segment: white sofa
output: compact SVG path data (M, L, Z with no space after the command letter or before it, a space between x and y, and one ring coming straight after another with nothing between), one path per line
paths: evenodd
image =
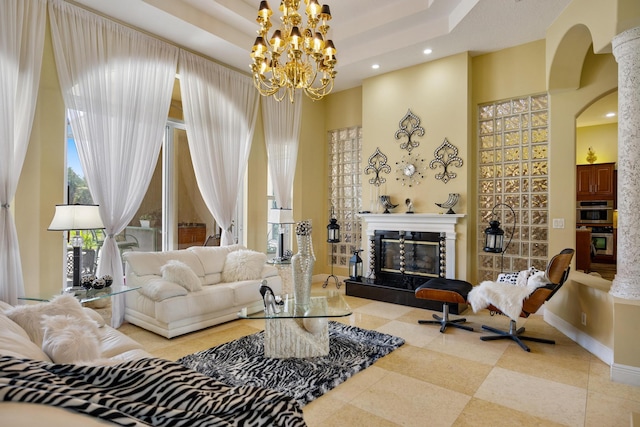
M102 420L78 414L56 407L37 404L17 402L0 402L0 417L3 426L44 425L52 427L59 426L90 426L107 424ZM52 363L52 359L24 328L7 316L14 309L11 305L0 301L0 356L5 356L29 359ZM105 324L104 320L92 309L82 309L87 316L95 321L98 327L97 332L99 352L98 356L102 363L116 362L153 357L140 344L125 335ZM0 370L0 384L5 373ZM36 307L41 307L48 303L39 303Z
M142 288L125 294L125 320L167 338L173 337L236 319L241 308L249 307L248 313L259 311L263 307L259 290L262 280L266 281L276 294L281 293L282 282L277 269L266 263L266 254L247 250L242 244L222 247L192 247L187 249L162 252L127 252L123 254L126 265L126 282L127 286ZM179 261L187 265L200 281L196 290L167 276L165 268L172 261Z
M236 386L227 385L175 362L153 357L136 342L106 324L96 312L82 307L76 298L67 294L55 298L50 302L13 307L0 301L0 425L4 427L33 426L62 427L118 425L182 425L199 426L224 425L301 427L305 426L300 405L291 397L276 391L248 385Z

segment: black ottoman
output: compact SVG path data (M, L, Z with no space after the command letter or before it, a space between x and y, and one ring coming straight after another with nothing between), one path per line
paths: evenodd
M441 324L440 332L444 333L447 326L451 326L466 330L473 331L472 327L459 324L467 321L463 318L453 320L449 319L449 303L454 303L467 304L467 294L472 290L472 285L465 281L453 279L439 278L434 278L426 282L416 289L415 294L416 298L443 302L443 310L442 317L435 314L433 316L434 320L419 320L418 323L423 324Z

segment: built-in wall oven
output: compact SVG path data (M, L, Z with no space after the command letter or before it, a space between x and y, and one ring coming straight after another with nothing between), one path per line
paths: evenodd
M613 225L613 216L614 208L612 200L604 200L602 201L578 201L576 220L577 225L602 224Z
M591 230L592 231L591 236L592 251L596 255L614 255L614 240L613 227L592 227Z

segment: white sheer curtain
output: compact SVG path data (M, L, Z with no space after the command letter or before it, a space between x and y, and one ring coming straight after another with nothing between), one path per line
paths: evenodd
M16 305L20 296L24 296L24 286L17 234L13 217L10 210L10 204L14 197L25 158L30 136L38 91L43 51L46 17L46 0L1 0L0 5L0 203L0 300Z
M297 158L301 118L301 91L296 91L294 102L277 101L272 97L262 97L262 112L269 166L277 208L292 209L292 191Z
M258 94L250 78L224 67L185 51L180 50L180 81L186 130L196 178L200 191L207 206L222 229L221 246L234 243L231 228L239 192L242 185L252 141L258 107Z
M69 111L71 124L86 180L95 203L99 204L107 236L103 245L97 275L111 274L115 283L123 283L123 267L118 247L114 237L124 229L136 212L145 194L157 162L169 109L179 49L59 0L50 0L50 13L54 51L65 103ZM124 301L122 296L113 297L112 314L112 326L118 327L124 319Z

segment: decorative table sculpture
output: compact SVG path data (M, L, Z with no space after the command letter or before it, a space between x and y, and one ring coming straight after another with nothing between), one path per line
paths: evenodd
M311 292L313 269L315 262L315 257L313 252L311 234L312 228L310 219L297 223L296 230L298 249L298 253L294 254L291 259L293 278L294 295L296 310L303 312L309 308Z

